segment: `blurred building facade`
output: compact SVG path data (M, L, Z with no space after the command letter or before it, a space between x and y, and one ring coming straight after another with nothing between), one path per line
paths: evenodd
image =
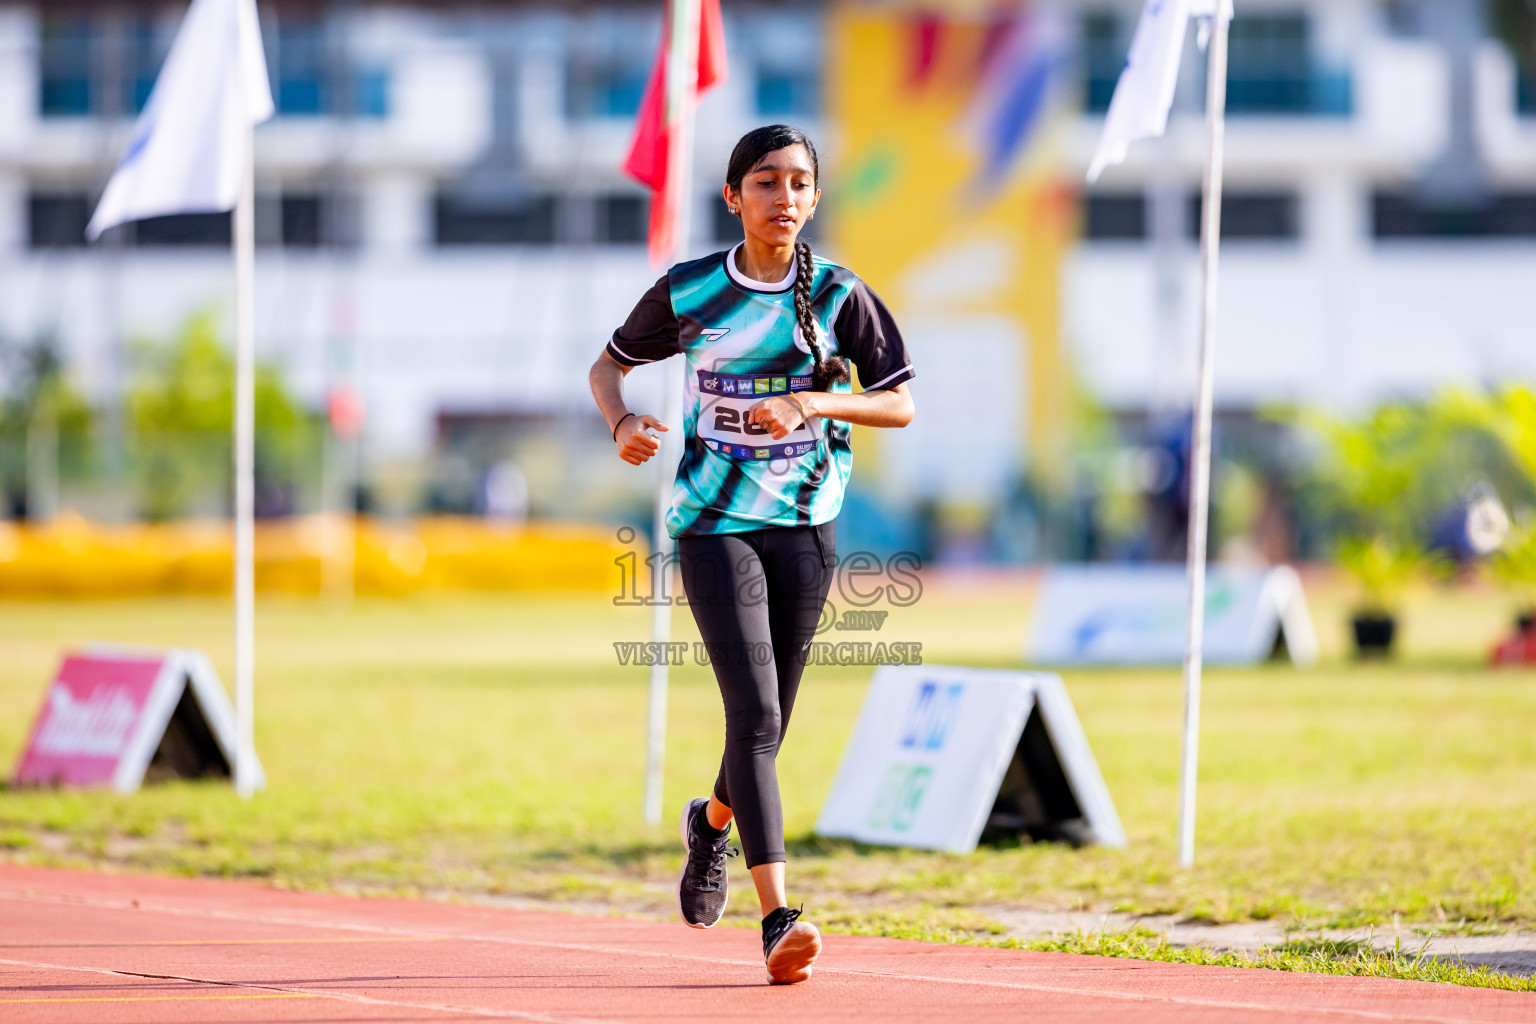
M526 472L532 514L601 515L624 503L641 510L649 483L612 458L586 386L586 367L656 273L645 262L646 195L618 172L660 30L659 3L552 5L481 0L475 4L320 1L260 4L279 117L258 131L259 348L311 403L350 387L364 398L364 462L373 467L414 465L414 500L449 509L473 505L490 467L511 457ZM1536 374L1528 324L1536 272L1536 88L1460 0L1241 0L1233 31L1217 402L1231 413L1283 401L1350 407L1383 396ZM191 313L229 303L228 217L177 217L125 227L88 249L82 232L168 47L183 4L50 0L0 3L0 339L56 338L82 390L104 402L121 386L128 339L169 336ZM1188 58L1173 128L1082 196L1081 238L1064 265L1063 341L1086 393L1132 420L1179 408L1192 389L1199 175L1204 151L1201 60ZM731 79L700 107L692 251L702 255L740 237L717 194L726 155L742 130L766 121L794 120L824 142L824 221L837 218L839 137L825 116L826 4L726 2ZM1140 7L1134 0L1076 0L1058 5L1078 39L1060 155L1063 182L1081 182ZM940 351L916 352L919 417L888 449L905 466L941 460L967 422L967 364ZM912 505L944 500L919 472L896 473L885 497ZM659 399L659 374L643 369L630 377L636 405ZM976 500L1005 502L1011 484L1004 473Z

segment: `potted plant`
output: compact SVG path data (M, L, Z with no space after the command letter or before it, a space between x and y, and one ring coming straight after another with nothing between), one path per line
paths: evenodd
M1300 418L1324 444L1311 484L1321 511L1341 537L1337 551L1338 563L1356 582L1359 594L1349 613L1357 657L1390 657L1398 632L1398 616L1406 587L1426 562L1418 537L1421 473L1430 431L1422 406L1388 401L1355 419L1343 419L1315 410L1303 412Z
M1393 649L1403 594L1408 586L1429 561L1423 551L1414 545L1394 543L1383 536L1349 538L1340 543L1338 555L1339 563L1355 580L1360 590L1360 596L1352 611L1350 620L1356 655L1361 658L1389 657Z

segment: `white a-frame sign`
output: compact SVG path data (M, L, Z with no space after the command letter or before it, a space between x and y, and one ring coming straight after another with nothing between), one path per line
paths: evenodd
M134 792L146 780L175 777L230 777L236 760L236 728L232 705L211 663L203 653L189 650L143 651L110 647L67 655L47 693L14 776L14 785L108 785L120 792ZM266 782L259 762L252 763L258 789Z
M877 844L971 852L985 831L1122 847L1126 841L1118 816L1059 675L937 666L882 666L876 671L817 826L817 834Z

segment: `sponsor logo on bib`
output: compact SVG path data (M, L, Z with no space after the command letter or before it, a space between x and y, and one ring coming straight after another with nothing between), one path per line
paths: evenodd
M810 377L739 375L726 375L700 369L697 373L699 403L696 433L710 450L726 457L747 460L768 460L800 457L814 452L819 442L819 429L803 422L799 423L777 443L767 444L771 437L770 429L752 419L752 411L763 396L809 390Z

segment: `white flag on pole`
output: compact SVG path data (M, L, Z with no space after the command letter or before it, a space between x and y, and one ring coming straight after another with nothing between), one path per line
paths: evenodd
M250 127L273 116L274 109L254 0L193 0L133 133L129 146L107 187L86 232L92 241L110 227L132 220L179 213L218 212L234 209L238 201Z
M1088 182L1095 182L1107 166L1125 161L1130 144L1144 138L1161 136L1165 131L1177 83L1188 20L1191 16L1209 18L1217 12L1219 2L1223 17L1232 19L1232 0L1147 0L1135 31L1126 64L1120 76L1106 115L1104 131L1088 172ZM1208 35L1208 28L1202 25L1201 46Z

